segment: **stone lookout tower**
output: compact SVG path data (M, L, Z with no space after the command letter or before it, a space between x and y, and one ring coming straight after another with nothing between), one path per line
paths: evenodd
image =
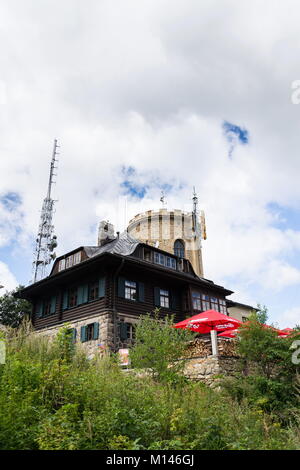
M127 232L131 235L142 242L156 247L176 255L180 258L185 258L189 259L197 276L203 277L203 267L202 258L201 239L206 239L204 213L201 212L200 221L197 212L197 202L194 201L194 211L189 213L178 210L174 210L170 211L165 208L155 211L151 210L137 215L129 221ZM195 195L194 199L197 199Z

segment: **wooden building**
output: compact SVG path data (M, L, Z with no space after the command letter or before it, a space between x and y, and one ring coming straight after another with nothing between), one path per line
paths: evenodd
M29 300L33 306L31 319L35 329L43 333L53 335L63 324L68 323L73 330L74 341L83 343L92 352L100 348L108 348L115 351L130 346L134 338L134 326L140 315L153 311L156 307L160 308L161 315L175 315L175 322L180 321L192 315L211 308L227 314L227 304L226 297L233 292L196 275L190 261L141 242L140 242L125 232L116 238L102 241L102 246L82 246L60 257L56 260L50 275L46 278L25 288L18 293L19 297Z

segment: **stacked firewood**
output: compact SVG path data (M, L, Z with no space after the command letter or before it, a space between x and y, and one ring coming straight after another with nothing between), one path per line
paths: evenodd
M210 335L201 335L201 337L197 337L192 341L189 344L186 350L185 356L187 357L208 356L212 354L212 351ZM235 341L221 338L218 338L218 348L220 356L228 356L226 357L236 356L237 354L236 352Z

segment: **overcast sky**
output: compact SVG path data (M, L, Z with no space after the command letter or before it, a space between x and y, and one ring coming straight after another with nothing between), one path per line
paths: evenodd
M175 0L1 0L0 8L0 283L8 289L30 281L33 245L37 232L42 201L46 194L50 160L54 137L59 140L61 151L55 194L56 203L55 226L58 239L58 255L78 246L96 244L98 221L107 218L121 231L127 219L144 209L158 209L161 190L165 190L169 208L190 209L193 185L197 190L201 209L205 209L208 239L202 244L205 276L235 291L234 300L255 305L259 302L268 306L271 321L283 326L300 325L300 186L299 182L300 106L292 102L292 83L300 78L299 54L300 42L300 6L298 1Z

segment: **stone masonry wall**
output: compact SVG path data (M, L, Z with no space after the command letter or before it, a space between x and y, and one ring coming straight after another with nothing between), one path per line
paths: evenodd
M107 349L112 346L113 331L114 325L113 327L112 315L109 313L104 313L96 315L80 320L67 323L72 328L76 328L77 332L76 339L76 344L80 344L84 348L90 358L96 353L99 352L103 352ZM82 327L95 322L99 322L99 338L96 340L92 340L82 343L80 341L80 331ZM36 334L45 335L54 338L63 324L46 329L36 331Z
M184 375L188 378L192 380L202 381L203 382L210 386L217 383L217 376L221 375L232 376L239 371L240 367L240 360L236 357L212 356L206 357L196 357L187 359L185 364Z

